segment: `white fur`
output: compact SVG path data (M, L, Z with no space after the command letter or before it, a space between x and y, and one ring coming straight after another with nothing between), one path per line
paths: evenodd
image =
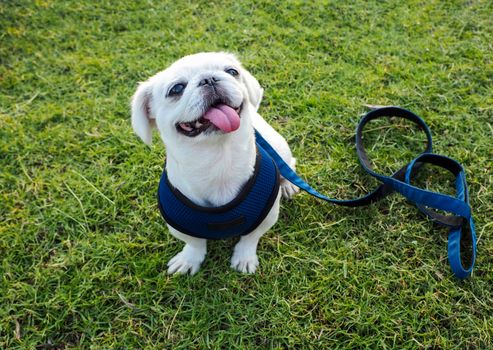
M132 125L136 133L145 143L150 144L152 137L152 127L156 126L166 147L167 157L166 168L170 182L181 192L196 204L204 206L219 206L230 202L238 193L253 172L255 160L255 146L254 127L266 138L287 163L294 167L295 161L285 139L270 126L257 112L263 92L257 80L243 68L234 55L226 53L201 53L184 57L177 61L168 68L140 84L132 100ZM188 122L198 119L204 112L204 99L198 81L211 76L218 78L233 108L242 105L240 127L235 131L228 133L218 132L211 134L201 134L195 137L187 137L177 132L175 125L181 122ZM256 251L259 238L278 221L280 194L268 215L260 225L251 233L242 237L236 245L231 261L231 266L241 272L254 273L258 265ZM168 262L168 273L197 273L206 255L206 240L189 236L168 226L171 234L186 243L182 251ZM182 96L178 99L167 97L167 92L172 85L184 81L188 84ZM287 198L297 192L297 188L282 178L280 192ZM229 68L235 68L240 76L234 77L224 71Z

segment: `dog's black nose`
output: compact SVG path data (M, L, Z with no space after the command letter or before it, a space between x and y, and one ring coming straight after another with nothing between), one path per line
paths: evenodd
M219 79L215 77L211 77L209 78L205 78L203 79L199 82L199 86L207 85L211 86L215 84L215 83L219 81Z

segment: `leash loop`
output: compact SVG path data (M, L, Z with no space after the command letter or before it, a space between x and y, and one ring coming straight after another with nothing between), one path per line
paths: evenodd
M432 138L430 130L425 121L415 114L405 109L398 107L383 107L369 112L361 119L356 129L356 150L360 163L366 172L380 181L381 183L377 188L362 197L346 200L341 200L328 197L319 193L298 176L283 160L267 141L255 129L256 141L273 159L283 177L301 189L318 198L339 205L353 207L367 205L380 200L395 191L401 194L416 205L418 209L434 221L450 228L448 239L448 257L451 268L455 276L462 279L471 274L475 262L476 252L476 235L469 200L465 172L462 166L456 161L450 158L432 153ZM374 171L363 144L363 129L371 121L383 117L397 117L406 119L417 125L426 135L426 146L423 152L410 162L390 176L379 174ZM447 170L455 176L456 194L452 196L433 191L422 189L411 184L412 178L426 162ZM441 214L435 210L446 211L448 215ZM466 246L470 246L470 254L466 250Z

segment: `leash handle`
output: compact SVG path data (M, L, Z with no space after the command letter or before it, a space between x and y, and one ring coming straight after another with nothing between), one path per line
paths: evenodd
M370 175L378 179L382 183L377 188L362 197L345 200L341 200L328 197L318 192L296 174L264 138L255 129L256 141L273 159L283 177L311 195L328 202L339 205L353 207L367 205L380 200L395 191L401 194L416 205L423 213L439 224L450 227L448 239L448 256L451 269L457 278L465 278L472 272L476 255L476 235L470 205L464 169L459 163L450 158L432 153L432 138L430 130L424 120L410 111L397 107L383 107L369 112L360 121L356 129L356 150L361 165ZM426 135L427 143L424 151L414 159L390 176L379 174L374 171L363 144L363 129L371 121L383 117L397 117L406 119L417 125ZM412 177L416 174L424 163L428 163L444 168L453 174L456 179L456 192L455 197L437 192L421 189L411 184ZM471 253L468 257L463 250L464 246L470 246ZM452 214L444 215L434 210L441 210Z

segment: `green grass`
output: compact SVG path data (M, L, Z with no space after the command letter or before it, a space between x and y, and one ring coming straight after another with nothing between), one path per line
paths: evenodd
M211 348L218 349L255 348L485 349L493 347L493 145L493 3L489 1L357 1L352 4L292 1L275 2L144 1L37 1L1 1L0 14L0 349L122 348ZM266 89L260 113L287 138L298 160L299 172L326 193L345 199L375 185L359 168L353 146L354 128L367 104L400 105L420 114L428 122L434 135L436 152L458 159L466 168L479 240L477 264L473 277L461 282L453 277L448 266L446 248L447 230L424 220L416 208L397 195L364 209L348 209L321 203L305 194L283 203L279 222L261 241L259 248L260 272L245 276L228 268L234 240L213 242L201 271L195 276L167 276L166 263L183 245L170 237L156 208L155 193L165 152L159 141L149 149L132 132L129 121L129 99L138 83L187 53L215 50L234 51ZM422 136L402 122L376 124L370 138L380 144L370 151L380 172L395 170L422 148ZM439 172L435 180L431 171L421 176L421 184L448 191L449 178Z

